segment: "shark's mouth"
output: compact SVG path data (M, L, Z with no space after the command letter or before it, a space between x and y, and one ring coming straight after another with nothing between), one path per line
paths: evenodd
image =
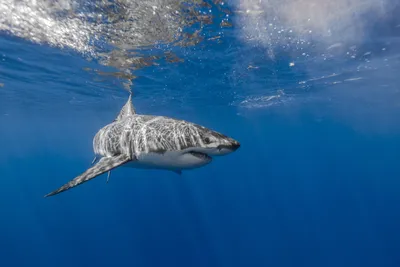
M220 145L217 147L218 151L220 151L224 149L228 150L232 150L232 145Z
M211 160L212 158L208 155L204 153L193 151L189 152L190 155L191 153L191 155L200 159L207 160Z

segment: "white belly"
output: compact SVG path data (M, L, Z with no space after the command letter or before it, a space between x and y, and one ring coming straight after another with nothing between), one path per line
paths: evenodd
M176 170L191 169L201 167L211 162L212 159L209 157L200 157L189 153L173 152L165 152L164 154L154 153L139 154L136 161L129 162L123 166L127 167L136 168L159 169Z

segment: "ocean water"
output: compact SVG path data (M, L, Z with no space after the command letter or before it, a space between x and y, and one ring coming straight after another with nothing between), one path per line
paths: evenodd
M400 34L399 3L389 0L341 0L330 3L313 0L259 1L122 1L30 1L0 0L0 266L186 266L304 266L311 267L400 266L400 156ZM194 122L231 136L241 143L240 149L227 156L215 158L210 165L178 175L170 171L120 168L113 170L108 184L104 175L49 199L43 196L77 176L89 167L93 159L92 140L98 130L113 120L129 96L131 90L137 113L169 116Z

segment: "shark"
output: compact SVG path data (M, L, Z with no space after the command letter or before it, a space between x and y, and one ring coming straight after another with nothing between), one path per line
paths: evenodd
M240 143L234 139L218 132L197 124L183 120L162 116L137 114L132 102L131 94L116 118L110 123L99 130L93 138L93 148L95 156L91 167L81 174L59 188L45 195L46 198L68 190L103 174L108 172L107 183L112 169L122 167L169 170L181 175L183 170L188 170L202 167L212 162L213 156L220 156L229 154L235 151L240 147Z

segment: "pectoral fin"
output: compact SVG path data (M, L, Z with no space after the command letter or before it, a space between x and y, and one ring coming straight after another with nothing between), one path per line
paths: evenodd
M44 197L52 196L67 190L71 188L79 185L98 176L115 168L131 160L130 156L124 155L120 155L113 157L104 157L99 160L94 166L88 169L83 173L72 180L58 189L44 196Z
M182 171L180 170L173 170L173 172L179 175L182 175Z

